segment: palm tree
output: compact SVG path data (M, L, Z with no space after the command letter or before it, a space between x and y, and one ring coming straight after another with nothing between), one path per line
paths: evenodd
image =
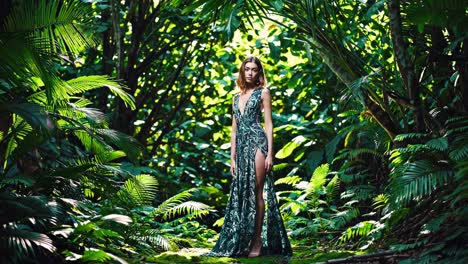
M92 37L83 30L83 25L90 16L90 7L80 1L69 0L61 1L2 1L3 8L0 17L0 198L2 206L0 213L0 228L1 252L7 252L6 259L20 262L37 253L52 252L56 249L48 231L58 224L62 211L57 200L53 198L59 178L63 182L64 177L72 182L84 176L94 175L95 180L99 178L99 173L111 169L106 163L123 156L112 151L116 146L126 151L129 158L135 159L140 153L137 142L132 138L108 128L104 113L89 107L90 102L79 95L89 90L106 87L117 97L122 99L130 108L134 108L133 98L124 91L124 87L117 81L105 76L86 76L68 80L61 79L53 64L64 60L69 62L79 52L93 43ZM63 155L55 155L56 160L44 160L43 148L64 153L68 150L77 148L62 148L57 142L64 139L78 141L85 150L94 155L94 158L72 157L68 162L64 162Z

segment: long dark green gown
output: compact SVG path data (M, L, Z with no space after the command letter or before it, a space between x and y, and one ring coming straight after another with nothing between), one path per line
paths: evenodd
M224 223L216 244L208 256L222 256L239 257L248 255L254 232L256 208L255 189L256 174L255 165L255 154L258 149L266 156L268 151L268 147L266 134L260 122L262 116L261 107L261 99L262 89L255 89L245 103L244 112L239 109L239 93L234 97L233 106L233 112L236 119L237 128L236 137L236 171L231 183L229 200L226 209ZM266 176L264 189L265 215L262 230L262 255L292 255L292 251L280 213L270 173Z

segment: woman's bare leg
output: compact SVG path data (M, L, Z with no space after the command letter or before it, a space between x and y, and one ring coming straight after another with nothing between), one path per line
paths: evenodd
M265 210L265 205L264 201L263 196L264 183L266 174L265 165L265 157L258 148L255 156L256 178L255 194L256 198L256 214L255 221L254 234L251 245L251 249L248 257L255 257L259 256L261 251L262 245L261 235L262 229Z

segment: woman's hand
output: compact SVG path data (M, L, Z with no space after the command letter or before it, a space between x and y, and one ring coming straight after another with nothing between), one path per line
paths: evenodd
M272 155L268 154L265 161L265 168L266 172L270 172L273 168L273 159Z
M231 174L234 178L235 177L236 169L236 165L235 160L232 159L231 162L231 169L230 167Z

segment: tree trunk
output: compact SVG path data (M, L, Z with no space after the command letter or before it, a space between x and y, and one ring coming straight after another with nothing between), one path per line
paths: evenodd
M10 113L6 113L4 112L0 118L0 133L2 136L0 139L0 173L3 169L3 166L6 159L7 142L5 139L9 130L9 129L12 125L13 119L12 120L13 115Z
M425 130L423 118L423 110L420 95L420 88L414 68L414 66L410 59L406 43L405 43L402 31L402 26L400 4L400 0L389 0L388 5L390 21L390 28L395 58L402 78L406 88L408 97L410 99L410 103L414 108L413 116L414 120L414 130L417 132L422 132Z
M103 70L103 74L108 76L112 76L114 65L112 61L113 56L114 52L114 47L112 39L113 29L110 25L107 30L103 32L102 38L103 52L102 64ZM107 108L108 98L109 93L107 89L101 89L98 96L98 108L102 110L103 112L107 112ZM102 11L102 23L111 23L112 26L111 14L109 8Z
M468 58L468 42L466 39L462 44L461 50L461 54L463 58L466 58L463 60L457 61L456 66L459 76L459 93L461 97L462 107L465 109L459 109L463 112L467 112L468 110L468 62L467 64Z
M315 46L316 50L323 59L325 63L346 86L350 87L354 81L359 77L351 72L345 70L342 66L342 61L336 60L334 56L329 53L316 39L311 39L311 44ZM398 128L392 120L391 116L379 105L374 102L367 93L365 89L361 89L363 90L364 104L371 114L374 119L387 133L392 140L398 132Z

